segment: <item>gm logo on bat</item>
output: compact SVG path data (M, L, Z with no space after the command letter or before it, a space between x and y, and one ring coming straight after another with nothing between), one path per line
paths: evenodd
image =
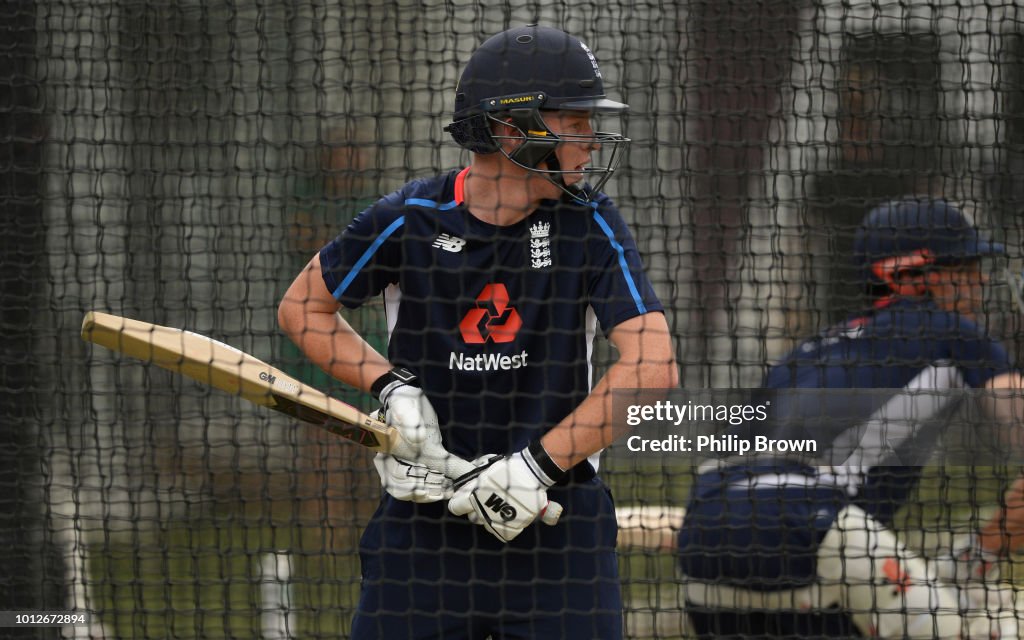
M517 515L517 511L515 507L506 502L496 494L492 493L485 503L485 506L497 514L503 521L507 522L513 520Z
M277 377L271 373L266 371L261 371L258 376L260 380L268 383L272 386L279 383ZM287 391L291 393L298 393L299 389L297 385L286 380L281 380L278 386L282 387Z

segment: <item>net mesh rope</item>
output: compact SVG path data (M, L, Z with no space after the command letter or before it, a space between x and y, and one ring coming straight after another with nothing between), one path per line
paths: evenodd
M83 312L95 309L212 335L368 411L376 403L315 369L277 328L276 307L289 283L318 248L375 199L410 180L467 165L469 158L444 133L459 72L478 43L507 27L536 22L562 27L588 43L600 61L609 96L631 106L618 125L634 142L607 187L629 224L668 319L684 385L689 388L750 388L797 339L842 317L861 294L848 260L854 226L873 203L913 193L947 197L1010 248L1012 270L1020 271L1024 148L1024 7L975 1L898 3L705 0L675 3L394 0L133 2L8 0L0 12L0 203L3 220L0 318L8 338L0 353L3 444L0 448L0 516L9 547L0 581L0 609L88 609L94 628L65 629L65 637L332 637L345 635L359 594L358 535L375 508L380 489L367 452L240 400L86 345L77 335ZM629 637L677 636L683 610L670 553L623 549L620 560ZM909 528L947 529L979 519L979 504L992 504L1010 472L935 469L902 515ZM611 456L601 472L620 504L684 505L693 469ZM992 301L983 323L1016 354L1020 324L1007 296ZM382 304L369 304L351 318L373 347L383 350L387 338ZM599 374L615 357L601 339L594 353Z

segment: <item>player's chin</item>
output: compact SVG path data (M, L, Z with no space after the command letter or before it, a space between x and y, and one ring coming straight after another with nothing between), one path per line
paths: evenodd
M562 180L567 187L574 187L572 186L582 187L586 176L583 166L579 166L573 171L562 174Z

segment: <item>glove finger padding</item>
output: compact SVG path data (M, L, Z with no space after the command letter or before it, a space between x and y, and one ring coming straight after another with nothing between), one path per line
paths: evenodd
M441 443L441 435L436 413L425 393L419 388L407 385L400 385L389 390L383 401L384 421L398 429L404 439L412 446Z
M510 457L491 462L480 475L457 490L447 506L453 515L466 515L472 523L481 525L501 541L508 542L516 537L539 516L548 503L546 491L550 484L547 478L539 477L521 452Z
M484 471L494 464L503 460L506 456L495 454L491 454L483 456L472 461L473 470L458 477L454 478L455 489L457 490L479 477Z
M454 490L452 481L442 474L432 471L423 465L410 463L390 455L378 453L373 460L385 491L395 499L419 503L431 503L451 498Z
M997 611L1004 608L1013 608L1005 601L1008 591L1000 587L1001 575L998 555L982 548L975 534L962 534L954 537L950 553L933 559L930 563L937 578L942 581L957 588L960 596L960 607L966 611Z
M938 578L948 583L961 583L974 581L997 582L1000 578L998 555L982 549L975 534L962 534L953 537L950 554L933 559L933 564Z

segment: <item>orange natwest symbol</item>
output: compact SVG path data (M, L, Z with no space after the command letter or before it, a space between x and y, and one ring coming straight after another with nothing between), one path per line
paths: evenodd
M499 283L492 283L485 286L476 299L476 308L469 311L460 323L459 328L465 342L472 344L483 344L489 340L499 344L513 341L522 324L521 318L515 309L509 306L509 297L506 287Z

